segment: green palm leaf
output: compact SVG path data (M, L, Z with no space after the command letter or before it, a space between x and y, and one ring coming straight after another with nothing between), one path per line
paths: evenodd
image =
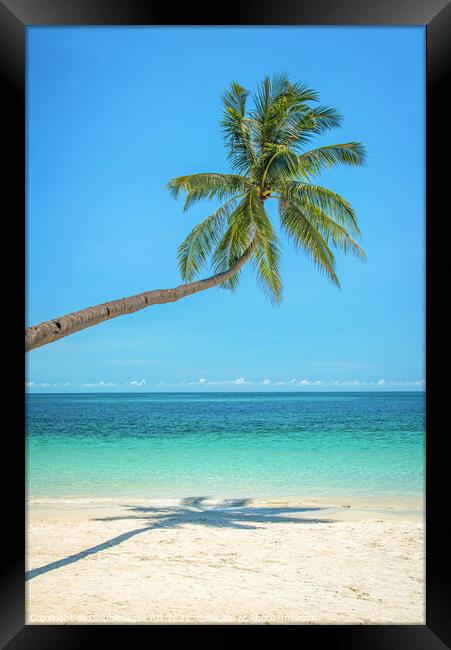
M342 117L336 109L332 107L320 106L316 106L305 113L299 123L297 128L304 133L310 132L316 134L320 134L332 129L340 126L342 121Z
M237 205L238 197L229 201L204 220L203 222L197 225L179 246L177 256L181 274L184 281L192 281L206 263L209 255L220 239L228 218Z
M286 198L301 202L308 202L329 214L334 219L350 230L356 236L361 236L356 214L353 208L343 197L329 189L324 187L295 181L284 181L277 186L281 196Z
M251 121L245 114L247 97L249 96L249 92L235 82L230 85L230 89L223 94L223 105L224 107L223 118L221 122L228 157L233 167L240 173L247 172L255 162L256 156L252 142L252 126Z
M215 273L222 273L232 266L243 254L253 239L255 232L255 228L252 221L252 216L249 205L249 195L246 195L229 217L228 222L228 226L224 234L218 243L213 253L212 260ZM222 288L233 289L237 286L241 273L240 271L226 282L220 285Z
M195 202L204 199L216 199L221 200L226 199L238 192L244 192L249 186L249 181L243 176L231 174L202 173L178 177L173 179L168 183L168 188L174 198L178 198L180 191L186 191L186 196L184 206L185 211Z
M272 80L266 77L255 94L255 109L251 113L253 120L255 137L260 155L265 152L268 144L285 143L303 138L298 126L302 121L305 115L310 109L307 102L317 100L317 93L302 84L292 84L284 74L274 75Z
M307 202L302 205L304 213L311 223L315 227L319 230L327 243L331 243L336 249L346 253L350 252L362 260L366 260L366 254L357 242L350 235L344 227L335 221L327 214L316 206Z
M313 260L318 269L325 273L329 280L334 284L340 288L340 284L338 278L335 272L335 258L326 241L319 230L314 226L308 218L308 212L302 204L295 203L290 200L281 199L279 203L279 209L281 222L281 226L298 247L304 250L309 257Z
M321 173L323 169L326 169L338 164L344 164L352 166L358 166L363 164L366 154L363 146L357 142L350 142L348 143L329 145L317 148L304 153L299 156L300 176L306 176L317 175Z

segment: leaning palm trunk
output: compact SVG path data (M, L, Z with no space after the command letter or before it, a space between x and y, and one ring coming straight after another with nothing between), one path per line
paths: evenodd
M122 315L133 313L152 305L173 302L190 295L197 293L226 282L237 273L240 269L250 258L256 245L256 241L254 238L243 254L228 270L198 281L183 284L171 289L160 289L143 292L126 298L104 303L62 316L25 329L25 348L26 352L55 341L74 333Z

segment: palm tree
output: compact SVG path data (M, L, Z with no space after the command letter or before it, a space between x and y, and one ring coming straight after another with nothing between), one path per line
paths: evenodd
M26 347L27 351L112 318L137 311L150 305L171 302L218 285L230 289L236 288L244 264L250 260L255 268L259 282L274 303L281 301L282 285L279 268L280 254L280 239L265 209L266 200L275 199L278 203L281 229L298 247L304 251L335 285L340 286L335 270L335 257L332 249L350 252L364 260L366 256L356 240L360 235L356 214L348 202L332 190L312 183L312 179L331 166L341 164L356 166L363 163L364 147L358 142L328 145L305 151L306 146L316 134L322 134L340 125L341 117L334 108L318 105L318 93L300 83L293 83L284 75L276 75L271 79L265 78L253 96L253 105L247 110L248 91L234 81L224 94L222 128L228 157L234 174L202 173L179 177L170 181L168 187L174 198L185 192L184 210L201 199L215 199L224 203L193 230L178 248L178 261L184 284L171 289L153 290L81 310L26 329ZM195 279L211 258L214 274L203 280Z

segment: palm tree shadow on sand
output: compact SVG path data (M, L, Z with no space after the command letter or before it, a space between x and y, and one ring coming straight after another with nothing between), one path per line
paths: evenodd
M217 528L225 527L235 529L255 529L260 527L252 524L279 523L308 524L317 523L330 523L335 520L308 517L304 518L295 515L305 512L317 511L325 508L317 507L249 507L250 499L228 499L218 504L212 505L206 505L207 497L199 496L184 498L180 505L168 507L123 506L129 514L114 517L96 518L95 521L138 520L144 520L148 525L134 529L110 539L102 543L56 561L31 570L25 573L26 581L53 570L63 567L112 547L116 546L139 534L155 529L168 528L176 528L188 524L202 525Z

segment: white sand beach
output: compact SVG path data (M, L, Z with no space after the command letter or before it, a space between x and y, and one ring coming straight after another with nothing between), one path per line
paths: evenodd
M211 502L202 498L160 501L121 499L31 499L27 508L27 623L93 623L200 623L425 624L425 565L424 522L420 511L398 505L301 502L297 499Z

